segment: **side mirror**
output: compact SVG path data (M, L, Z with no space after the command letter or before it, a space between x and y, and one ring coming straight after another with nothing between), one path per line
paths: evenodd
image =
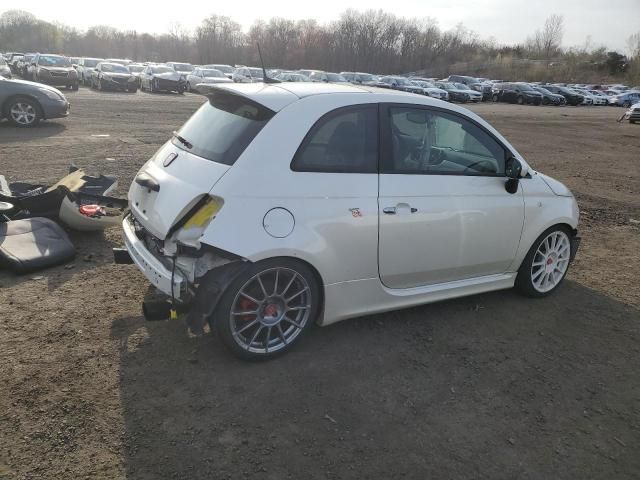
M505 184L505 188L508 193L513 194L517 192L519 181L522 171L522 165L519 160L512 156L507 159L505 166L505 173L507 180Z

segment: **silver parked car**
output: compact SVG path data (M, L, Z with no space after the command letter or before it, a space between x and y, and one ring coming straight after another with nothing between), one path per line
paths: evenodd
M194 88L199 84L231 83L233 82L219 70L208 68L198 67L186 76L186 86L188 91L194 91Z
M0 118L5 117L13 124L18 127L34 127L43 119L61 118L69 115L70 104L62 93L57 89L51 86L23 80L9 79L0 76Z

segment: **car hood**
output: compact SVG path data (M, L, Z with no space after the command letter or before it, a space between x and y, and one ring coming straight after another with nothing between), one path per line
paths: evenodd
M154 72L153 77L162 79L167 80L178 81L182 79L184 75L182 75L177 72L165 72L163 73L155 73Z
M130 73L114 72L103 72L103 75L107 75L108 77L115 78L128 78L132 75Z
M573 197L573 195L569 189L562 183L544 174L537 172L537 173L543 180L554 194L559 196L568 197Z
M38 67L47 71L54 72L69 72L75 69L72 68L74 67L54 67L42 66L38 66Z
M232 80L226 77L222 78L223 77L202 77L202 80L206 82L215 83L232 83Z
M444 90L439 88L431 87L425 87L424 90L430 93L439 93L437 94L448 93Z

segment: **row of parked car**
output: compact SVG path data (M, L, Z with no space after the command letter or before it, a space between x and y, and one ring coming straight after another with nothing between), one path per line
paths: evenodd
M112 89L134 92L140 89L150 91L174 91L180 93L194 90L196 85L206 83L242 82L264 82L262 68L221 64L195 65L185 62L137 63L127 59L82 57L78 58L55 54L23 53L13 52L5 55L5 76L15 74L29 80L78 90L80 84L103 90ZM462 103L488 101L538 105L612 105L628 107L640 100L640 87L631 88L624 85L552 84L541 82L510 82L460 75L451 75L444 79L428 78L413 76L387 75L383 76L360 72L346 72L336 73L310 69L291 70L271 69L267 73L270 78L285 82L314 82L351 83L399 90L426 95L442 100Z

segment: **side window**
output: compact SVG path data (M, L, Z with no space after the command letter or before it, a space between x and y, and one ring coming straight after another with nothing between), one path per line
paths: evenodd
M472 122L460 116L433 110L408 107L389 107L390 146L383 162L383 173L389 173L502 176L505 171L505 149L491 136Z
M364 105L337 109L320 118L310 130L298 149L291 164L291 170L300 171L356 173L376 173L378 150L377 105Z

